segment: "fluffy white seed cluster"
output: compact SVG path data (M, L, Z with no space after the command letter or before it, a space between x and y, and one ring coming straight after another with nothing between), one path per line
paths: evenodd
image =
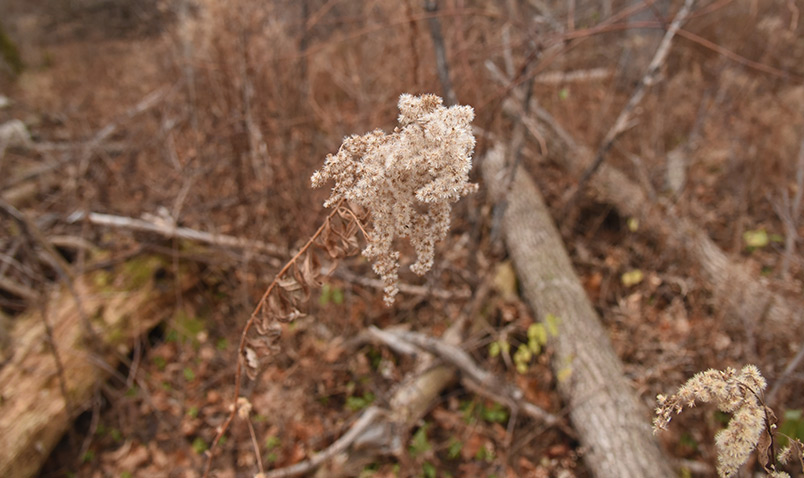
M319 187L331 179L335 182L330 198L324 203L327 208L345 198L371 211L373 223L364 256L374 261L373 268L384 280L385 303L391 305L398 290L399 252L393 248L395 238L408 238L417 253L417 262L410 267L413 272L422 275L432 267L435 244L446 236L449 228L452 203L477 189L477 185L467 182L475 140L470 127L475 113L470 106L443 107L441 97L433 95L414 96L404 93L399 100L399 125L391 135L379 130L346 138L337 154L328 155L323 169L314 173L311 179L313 187Z
M684 407L693 407L696 401L715 403L721 411L733 414L727 428L718 432L715 439L718 456L718 473L720 477L732 477L742 464L746 462L752 450L756 447L765 426L765 411L758 397L766 387L766 382L755 365L746 365L739 373L731 368L721 371L712 369L696 374L683 385L674 396L668 397L661 395L657 396L658 406L654 423L654 430L665 429L675 413L681 413Z

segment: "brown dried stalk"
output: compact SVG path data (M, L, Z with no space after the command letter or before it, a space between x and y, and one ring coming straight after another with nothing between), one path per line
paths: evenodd
M319 286L320 266L311 246L317 244L335 260L358 252L358 228L369 243L362 255L374 260L373 269L383 278L386 304L391 305L398 290L399 251L394 248L395 238L408 238L419 259L410 269L421 276L432 267L436 242L444 238L449 230L451 205L463 196L476 190L478 186L467 182L475 140L470 125L475 113L470 106L444 107L442 99L434 95L412 96L404 93L399 100L399 126L389 135L377 130L362 136L354 135L345 139L338 153L328 155L323 168L312 175L312 187L320 187L331 180L335 182L331 196L323 205L335 207L321 226L293 258L280 270L266 290L243 329L238 350L233 405L212 443L203 477L207 477L211 467L212 454L238 412L244 361L249 378L256 378L260 363L260 352L277 353L282 322L288 323L303 315L297 306L309 297L311 289ZM371 214L372 228L367 232L358 216L344 201L349 201ZM257 337L248 337L253 327ZM335 225L336 216L342 222Z
M244 326L238 350L238 358L236 366L233 398L230 412L226 419L219 429L207 453L207 460L203 476L207 478L210 472L213 454L221 439L228 429L238 412L238 405L242 383L243 362L253 360L250 355L255 352L247 353L248 337L249 333L266 307L272 294L281 284L287 273L293 269L302 258L306 257L313 245L327 233L331 232L332 220L345 214L342 208L343 201L340 201L323 222L318 229L303 246L284 266L275 276L273 280L269 285ZM357 222L357 216L350 210L348 214ZM330 251L332 250L325 243L323 247ZM346 241L350 238L341 238Z

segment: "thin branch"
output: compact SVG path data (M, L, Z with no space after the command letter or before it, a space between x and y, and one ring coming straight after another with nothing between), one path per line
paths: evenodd
M44 254L50 266L54 269L65 286L75 301L79 315L86 333L91 337L95 336L92 326L83 306L83 302L75 287L75 278L72 272L69 264L59 253L54 246L44 235L34 221L29 218L26 214L4 200L0 198L0 211L17 222L24 233L33 243L37 244L44 250Z
M264 474L262 478L290 478L308 473L316 469L335 456L345 451L374 423L377 418L384 413L381 409L375 406L369 406L360 417L344 435L324 450L316 454L309 459L299 463L283 468L272 471Z
M471 292L467 290L457 290L453 291L444 289L400 283L398 286L400 292L415 296L431 297L444 300L459 300L471 298ZM342 269L336 269L333 273L334 276L351 283L354 283L380 290L384 290L385 284L381 280L358 275L348 270Z
M604 161L609 151L616 140L629 126L632 114L636 107L642 100L648 88L654 84L658 76L660 68L664 64L669 53L672 40L679 31L682 24L688 16L695 0L686 0L674 18L663 38L644 76L614 123L605 136L593 162L581 177L570 199L564 207L565 216L573 207L575 203L589 181Z
M427 18L427 20L434 46L438 76L442 86L446 106L450 106L458 104L457 97L451 82L449 71L449 64L447 60L446 49L439 18L436 14L438 10L438 5L437 0L424 0L425 10L432 15Z
M467 386L476 393L506 405L513 410L521 410L533 418L542 422L548 426L556 426L563 428L561 418L531 403L524 399L524 392L516 386L500 380L494 374L477 366L469 354L460 348L435 338L420 333L395 330L382 330L372 326L369 330L369 334L379 340L389 345L393 344L399 350L399 342L409 344L435 355L460 371L468 381Z
M725 48L705 38L683 29L678 29L678 35L694 42L724 56L729 59L747 67L781 78L791 79L800 81L802 79L798 76L771 66L748 59Z
M524 121L529 115L534 83L532 76L526 83L517 87L514 92L522 102L522 114L518 116L511 137L511 158L509 162L510 166L507 172L506 191L510 188L516 175L516 171L522 159L522 150L525 144L525 130L527 126ZM495 205L493 215L491 237L492 242L497 243L503 216L507 207L507 200L503 199ZM541 55L541 49L539 45L532 45L526 59L517 74L517 78L522 77L530 77L528 71L532 62L536 62ZM546 147L540 143L543 154L546 153Z
M411 429L431 408L432 403L452 381L452 377L456 375L453 367L445 365L439 366L434 364L436 357L429 353L423 353L417 357L417 371L411 373L395 389L392 397L387 400L390 409L381 408L374 406L368 407L347 433L325 450L301 463L266 474L263 478L284 478L311 472L336 456L348 453L349 449L355 450L360 457L392 455L402 459L404 448L403 441ZM397 339L390 333L389 346L404 355L416 355L418 351L425 352L422 348ZM458 341L465 324L465 315L452 324L442 337L442 341L449 342ZM361 334L374 340L378 340L370 330ZM346 456L347 462L355 456Z
M242 383L242 375L243 363L248 334L264 307L270 295L284 276L311 247L328 226L330 222L338 213L341 205L339 202L333 209L317 230L306 243L285 265L276 275L269 285L243 328L239 345L235 374L235 381L231 411L226 419L219 429L207 453L207 461L202 478L208 478L211 468L213 454L222 437L228 429L237 413L237 401L240 395Z
M10 293L11 294L21 298L30 303L32 303L39 298L39 294L33 289L4 276L0 276L0 289Z
M802 139L797 160L796 179L796 184L797 188L794 197L792 205L792 215L794 220L798 221L801 210L802 203L802 199L804 199L804 139Z
M89 428L86 433L78 454L74 458L77 464L84 459L91 446L99 426L100 420L101 405L102 403L100 395L100 387L96 386L92 401L92 410ZM75 431L71 429L70 434L75 433Z
M420 76L419 71L420 59L417 44L417 39L420 35L417 23L414 18L413 8L413 0L405 0L404 2L405 14L410 25L407 36L412 65L411 70L411 85L418 85Z
M75 404L69 391L64 364L59 348L56 343L53 327L48 318L48 308L47 301L42 299L40 303L41 320L45 331L46 340L55 364L58 380L60 392L61 392L67 414L72 419L76 409Z
M524 107L521 103L521 96L518 89L512 91L518 101L511 99L504 100L503 105L503 110L516 112L510 115L516 120L524 124L527 130L539 144L541 154L546 156L548 153L548 147L543 135L540 131L538 124L526 111ZM508 78L492 60L486 60L484 65L489 73L493 76L495 81L502 85L507 85L511 84L513 80Z
M767 403L773 404L783 384L789 379L792 374L804 361L804 345L801 345L797 354L788 364L780 376L776 380L773 386L767 396Z
M74 278L70 270L70 267L66 260L58 253L50 242L44 236L40 230L32 220L24 213L9 203L0 198L0 210L20 225L26 235L30 238L32 242L39 245L47 254L50 258L50 262L58 274L58 275L71 283Z
M798 23L800 15L799 9L796 5L795 0L787 0L787 6L791 13L791 17L789 26L789 30L793 31L797 30Z
M19 237L13 239L13 241L7 252L0 255L0 277L5 276L7 271L12 265L31 278L35 278L34 273L13 258L19 249L23 244Z
M117 130L123 122L127 121L161 103L167 94L176 88L179 84L175 84L171 86L163 86L154 90L148 94L134 106L130 108L117 118L96 132L96 133L85 145L84 154L78 159L83 163L87 161L94 150Z
M791 199L786 187L782 188L781 201L771 201L774 210L781 221L785 230L785 245L780 274L782 278L788 279L790 266L795 254L796 244L799 238L798 231L798 225L800 216L802 201L804 197L804 139L802 139L797 160L796 171L796 190L793 198Z
M259 251L274 255L287 255L287 251L276 245L259 241L250 240L228 235L216 234L168 224L121 216L90 212L78 211L68 217L68 222L78 222L85 219L93 224L137 231L154 233L170 239L178 238L211 244L216 246Z
M260 474L264 474L264 468L257 438L255 430L250 418L246 418L246 420L249 430L258 466Z
M20 183L33 179L38 176L52 172L67 164L79 160L85 163L93 152L99 148L123 123L148 110L157 105L162 104L162 100L178 86L163 86L149 93L136 104L99 130L89 139L82 143L35 143L30 145L35 151L44 152L55 150L68 151L72 149L83 149L82 155L68 155L59 160L36 167L19 175L3 185L3 190L7 190Z

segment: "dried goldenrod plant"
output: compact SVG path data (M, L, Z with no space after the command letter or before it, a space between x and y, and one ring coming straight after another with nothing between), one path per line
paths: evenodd
M770 477L778 478L789 477L787 473L777 470L776 465L771 462L774 452L775 415L763 402L762 395L767 383L755 365L746 365L738 372L730 367L722 371L711 369L694 375L672 396L658 395L654 431L665 430L674 415L681 413L685 407L690 408L697 402L714 403L723 412L733 414L727 427L716 434L715 441L718 458L717 470L720 477L726 478L734 476L742 465L746 462L754 449L758 450L758 460ZM802 460L802 445L796 440L790 440L791 444L783 449L776 458L778 462L784 464L795 454Z
M257 377L262 359L278 351L282 325L303 315L301 304L309 298L311 290L320 286L321 267L317 252L322 251L335 261L358 252L358 232L362 233L368 244L362 254L374 261L373 268L384 280L384 303L391 305L398 290L399 251L394 248L396 238L408 238L416 251L417 261L410 268L420 276L432 268L436 242L444 238L448 232L452 204L478 188L467 181L475 142L470 125L475 113L470 106L443 107L441 97L433 95L413 96L404 93L399 100L399 126L390 135L377 130L361 136L357 135L346 138L337 154L327 156L323 169L312 176L312 186L319 187L332 179L335 184L325 206L333 209L316 232L274 277L246 323L242 332L235 375L234 399L228 417L219 428L209 451L204 477L209 475L211 459L216 447L236 416L248 422L260 474L264 473L255 433L250 420L251 405L246 398L240 396L242 370L253 380Z
M385 287L385 302L390 305L398 291L399 252L394 249L395 238L409 238L417 254L417 262L410 267L413 272L422 275L432 267L435 243L445 237L449 229L452 204L478 187L467 181L475 142L470 124L475 114L471 106L443 107L441 97L433 95L412 96L404 93L399 100L399 125L391 135L379 130L346 138L337 154L327 156L323 169L312 176L312 187L320 187L331 179L336 183L326 203L327 207L347 200L371 212L373 227L368 233L368 245L362 253L374 261L373 270L382 277Z

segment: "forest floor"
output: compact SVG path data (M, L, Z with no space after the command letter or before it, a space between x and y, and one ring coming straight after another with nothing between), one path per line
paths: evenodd
M277 2L272 6L240 0L225 8L214 1L77 1L46 8L43 2L7 0L2 23L26 63L19 75L0 68L0 93L11 101L0 109L0 124L19 118L31 134L31 144L0 149L0 185L4 201L25 173L45 164L54 168L36 178L36 191L13 204L34 219L48 237L76 236L92 244L92 249L59 248L78 274L98 263L122 262L153 253L191 268L199 284L177 297L172 316L138 341L88 403L78 405L72 426L44 465L41 477L202 477L208 449L231 406L241 329L275 273L320 225L326 192L309 189L309 178L347 134L394 128L396 98L402 92L440 91L427 22L418 2ZM392 391L416 366L415 360L365 338L366 328L401 326L439 337L453 322L470 315L475 326L465 347L477 363L525 391L527 401L566 418L548 348L523 362L513 355L527 340L535 315L519 296L516 275L500 240L493 236L493 205L481 190L454 207L450 236L437 247L436 268L422 279L407 271L412 250L403 249L402 293L390 309L382 303L382 285L360 256L344 259L308 301L304 316L283 328L280 351L264 364L256 380L246 380L241 395L251 397L253 430L237 421L216 449L212 477L254 476L259 466L281 470L334 443L367 406L388 401ZM748 59L794 75L785 79L687 39L677 39L662 78L640 105L639 120L613 148L610 161L657 197L672 198L676 215L691 219L737 262L745 265L771 290L801 304L804 267L801 253L784 247L804 234L800 208L792 204L804 182L800 154L804 89L795 75L804 57L802 26L789 24L786 2L771 2L757 9L737 1L700 9L687 28ZM773 385L783 377L771 404L787 434L804 437L803 371L784 372L802 345L800 330L781 332L729 321L715 291L695 265L587 190L580 197L575 224L561 224L566 194L579 180L540 156L538 140L527 139L521 167L534 176L561 229L574 266L638 394L650 409L657 393L669 393L699 370L755 363ZM560 428L546 428L454 383L448 387L405 443L406 459L384 458L366 466L359 476L590 477L578 439ZM499 106L512 90L487 76L484 62L515 65L532 73L618 69L620 54L630 42L626 34L593 31L599 15L585 9L567 13L558 1L552 14L566 25L571 14L587 41L568 45L552 60L528 55L534 29L523 18L549 24L526 5L518 19L508 7L468 6L448 1L442 21L459 99L476 107L479 138L475 158L513 129ZM596 146L631 93L635 78L610 73L590 81L534 82L533 95L576 138ZM659 440L687 473L714 477L713 437L729 417L707 406L683 414ZM79 210L150 220L267 243L286 254L227 248L66 220ZM43 292L56 286L58 275L18 244L11 226L1 226L0 251L13 265L2 269L9 278ZM31 305L23 298L0 289L0 307L10 324ZM685 146L684 182L675 189L669 153ZM744 27L738 35L716 26L725 21Z

